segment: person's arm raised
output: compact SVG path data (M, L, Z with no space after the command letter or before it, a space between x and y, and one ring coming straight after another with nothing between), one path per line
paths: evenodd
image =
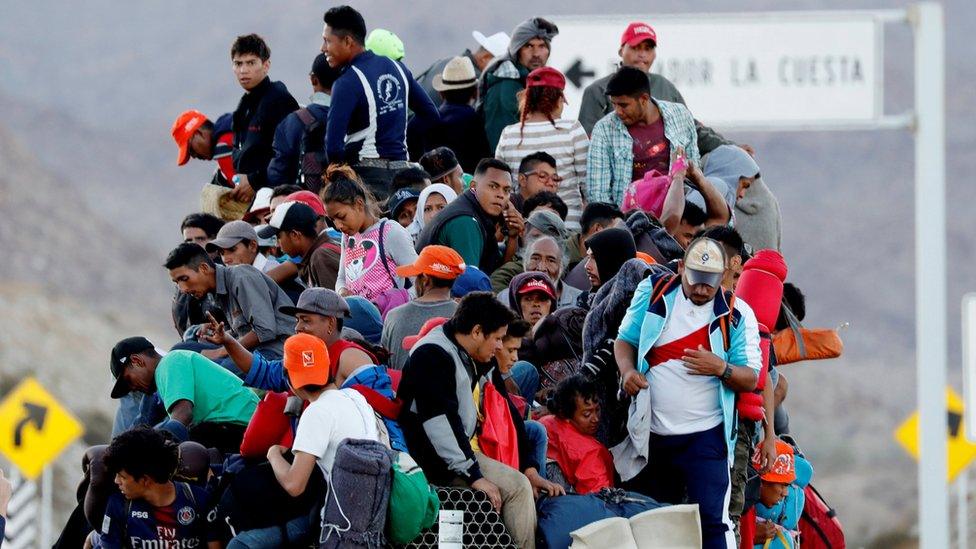
M207 312L208 323L201 331L201 336L206 341L217 345L221 345L226 353L234 362L237 367L246 375L251 367L253 359L252 353L236 339L226 334L223 323L219 322L211 313ZM252 332L247 335L254 335Z
M729 205L715 187L702 173L696 166L692 166L689 175L692 180L702 195L705 202L707 218L705 226L726 225L731 218L731 210Z

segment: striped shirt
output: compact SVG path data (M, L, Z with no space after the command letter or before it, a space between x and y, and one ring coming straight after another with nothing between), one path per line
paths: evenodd
M554 157L557 163L556 172L565 179L560 183L556 192L569 208L565 227L570 231L581 231L579 222L584 202L582 187L586 180L587 155L589 146L589 140L582 125L576 120L558 119L554 124L548 121L540 122L526 122L523 131L521 123L509 125L502 131L496 151L496 158L504 161L516 170L523 157L538 151L543 151Z

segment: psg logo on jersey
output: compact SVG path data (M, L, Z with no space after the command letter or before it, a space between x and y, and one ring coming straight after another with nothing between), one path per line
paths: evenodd
M195 512L193 508L188 506L183 506L185 507L180 508L177 514L177 520L181 525L186 526L192 523L195 518Z

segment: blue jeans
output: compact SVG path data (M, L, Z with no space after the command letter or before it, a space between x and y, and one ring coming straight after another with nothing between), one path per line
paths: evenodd
M134 427L141 425L153 425L166 416L163 406L158 394L147 395L139 392L131 392L119 399L119 404L113 425L112 433L113 437Z
M510 372L511 378L515 381L519 388L520 395L525 398L531 409L536 394L539 390L540 382L539 372L534 365L526 361L518 361L513 366Z
M649 440L649 459L645 468L634 479L623 484L625 489L645 494L662 503L681 504L686 493L689 503L698 503L701 518L703 549L732 548L736 546L731 521L728 514L731 488L730 470L728 460L728 448L724 439L724 426L720 425L702 432L680 435L657 435L651 432Z
M302 542L309 532L309 518L303 516L291 520L282 527L271 527L240 532L227 544L227 549L248 549L273 548L287 546ZM286 531L287 539L283 539L283 535Z
M526 434L532 448L531 452L534 459L538 464L538 471L541 477L546 478L546 458L548 443L548 437L546 429L541 423L532 420L528 420L524 422Z

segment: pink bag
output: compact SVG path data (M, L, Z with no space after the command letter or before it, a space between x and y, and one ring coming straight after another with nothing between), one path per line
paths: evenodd
M626 213L632 210L639 209L652 214L657 218L661 216L666 195L670 185L670 178L655 170L651 170L645 174L642 179L632 182L625 191L621 207L622 211Z

